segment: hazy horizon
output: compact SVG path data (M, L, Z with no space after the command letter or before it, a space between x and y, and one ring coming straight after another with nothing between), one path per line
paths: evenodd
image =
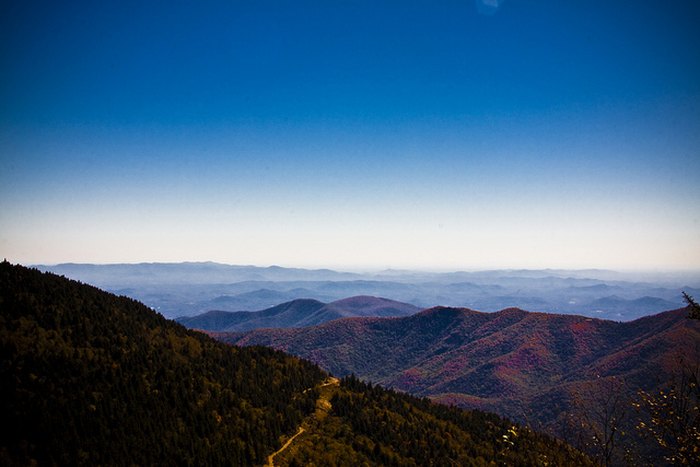
M550 272L591 273L585 277L596 278L596 274L610 274L619 275L621 279L629 280L630 277L647 277L657 280L674 276L681 276L700 281L700 268L672 269L668 268L646 269L577 268L550 268L546 267L536 268L505 267L501 268L475 267L448 268L412 267L401 268L387 267L354 267L339 265L324 264L314 265L272 264L248 264L230 263L208 260L187 260L183 261L159 261L111 262L78 262L72 261L53 263L44 262L26 263L18 263L23 265L32 267L41 266L52 267L66 265L111 266L169 265L213 265L240 268L254 268L267 269L272 268L310 270L329 270L335 272L363 275L398 274L445 274L462 273L475 274L495 272Z
M459 271L393 270L301 269L199 262L190 263L86 264L35 265L39 270L53 273L142 301L167 317L191 316L213 310L224 311L257 311L302 299L310 299L328 303L352 297L379 297L413 305L422 309L438 306L464 307L485 312L493 312L513 307L530 311L563 314L578 314L596 318L626 321L684 306L682 291L696 297L700 292L700 271L658 271L564 270L560 269L526 270L518 269Z
M694 271L700 269L700 7L695 1L604 2L518 1L359 2L341 3L262 1L163 5L147 2L75 2L68 6L46 1L4 2L0 9L0 256L24 264L176 262L209 260L224 263L383 270L388 268L450 271L493 269L608 269L622 271Z

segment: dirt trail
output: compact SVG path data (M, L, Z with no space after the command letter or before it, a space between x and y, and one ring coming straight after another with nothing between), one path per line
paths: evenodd
M331 409L330 398L327 392L319 395L316 403L317 409L309 418L318 418L327 413ZM288 440L284 444L281 448L269 456L268 455L266 467L274 467L274 458L288 448L298 436L305 432L305 428L301 425L295 434ZM334 377L329 377L326 381L317 387L318 389L329 386L337 386L339 383L339 379ZM305 393L312 388L310 388L303 391Z
M274 457L282 452L289 447L296 437L302 434L306 430L302 427L299 427L297 433L290 438L279 450L269 456L268 457L266 465L270 467L274 467Z

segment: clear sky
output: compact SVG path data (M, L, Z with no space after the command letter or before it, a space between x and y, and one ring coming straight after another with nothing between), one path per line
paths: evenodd
M330 1L0 1L0 255L13 262L34 263L210 260L239 264L365 268L399 267L457 269L516 267L700 269L700 1L598 1L594 0Z

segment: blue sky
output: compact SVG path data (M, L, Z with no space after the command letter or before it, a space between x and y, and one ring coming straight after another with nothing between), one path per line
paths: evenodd
M1 2L0 17L0 254L12 261L28 263L212 260L231 263L360 268L604 267L623 269L700 268L700 6L694 1L461 1L379 1L63 2Z

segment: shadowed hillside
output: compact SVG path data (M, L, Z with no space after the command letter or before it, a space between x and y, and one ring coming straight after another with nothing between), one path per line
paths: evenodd
M0 351L3 363L0 372L2 434L0 464L28 464L35 460L44 465L125 464L261 464L267 454L277 446L280 436L293 430L314 407L315 395L302 392L323 379L323 373L314 365L266 348L232 348L166 319L133 300L108 294L92 287L4 262L0 266Z

